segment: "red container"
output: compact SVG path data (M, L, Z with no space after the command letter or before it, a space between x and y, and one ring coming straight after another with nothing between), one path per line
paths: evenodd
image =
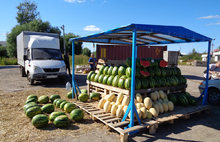
M108 60L126 60L127 57L131 57L132 55L132 46L130 45L98 45L97 43L96 48L96 58L98 59L102 58ZM163 51L167 51L167 46L150 46L148 49L148 46L138 46L137 49L137 58L145 58L150 57L154 59L159 58L163 58Z

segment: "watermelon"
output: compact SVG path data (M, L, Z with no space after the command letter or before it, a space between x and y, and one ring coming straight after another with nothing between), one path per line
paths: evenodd
M169 76L167 76L165 77L166 85L167 86L171 86L172 84Z
M154 77L156 84L155 88L156 87L162 87L163 85L161 78L157 76Z
M144 78L142 78L141 81L141 88L143 89L147 89L149 87L149 83L148 79Z
M113 80L112 82L112 86L117 87L118 87L118 83L120 78L120 75L116 75Z
M149 76L149 72L144 72L146 71L142 70L140 72L143 77L145 77Z
M155 73L156 76L161 76L161 72L160 68L155 66L153 69Z
M87 90L85 89L81 89L81 93L87 93Z
M38 106L39 105L35 102L31 102L25 105L24 106L23 108L26 113L26 111L27 109L34 106Z
M161 83L162 88L163 87L167 86L167 85L166 81L164 77L160 77Z
M90 98L92 101L96 101L100 99L100 93L99 93L94 92L90 94Z
M124 75L120 77L118 83L118 87L121 88L125 88L124 85L126 78L127 78L126 75Z
M52 102L56 99L60 98L60 96L56 94L52 95L50 97L51 102Z
M135 90L137 90L141 89L141 80L137 78L135 80Z
M103 64L99 69L99 74L103 74L103 71L105 67Z
M173 94L168 94L167 96L169 101L172 101L175 106L177 103L176 96Z
M118 75L118 68L119 67L115 66L112 71L112 75L114 76Z
M56 101L60 100L62 99L56 99L53 101L53 105L56 105Z
M64 106L64 111L68 113L69 113L76 108L75 104L70 103L66 103Z
M45 95L44 96L40 96L38 100L40 104L45 104L49 102L49 97Z
M186 78L185 77L181 75L180 77L181 77L183 85L184 84L188 83L187 82Z
M148 68L149 75L150 77L154 77L155 76L155 72L154 72L153 68Z
M166 67L162 69L165 69L166 73L166 76L168 76L172 75L172 73L168 67Z
M106 75L107 75L109 67L107 66L106 66L103 71L103 74Z
M129 76L125 81L124 85L125 89L130 90L131 90L131 78Z
M31 102L33 102L37 103L38 102L37 98L30 98L24 103L27 104Z
M150 88L155 88L156 84L156 83L153 77L149 77L149 84Z
M149 61L142 58L140 61L141 66L144 68L146 68L150 66L150 62Z
M67 126L69 123L69 118L65 115L59 115L61 116L57 116L54 121L54 125L59 128Z
M105 75L102 81L103 84L107 84L107 81L109 77L109 75Z
M48 120L49 122L48 117L49 116L42 114L39 114L35 115L32 119L32 123L35 127L39 128L44 127L48 125Z
M131 67L127 67L126 70L126 77L131 77L131 73L132 71Z
M164 68L160 68L161 72L161 76L165 77L166 75L166 69Z
M66 103L70 103L66 101L62 102L60 105L60 109L64 110L64 107Z
M140 72L141 71L140 68L136 68L135 77L139 78L143 77L142 76Z
M120 66L118 70L118 75L123 76L121 75L125 75L125 67L124 66Z
M63 115L66 115L65 112L59 111L54 111L56 112L52 112L49 117L49 119L51 122L55 122L54 121L57 116Z
M173 68L176 70L177 74L175 75L180 76L181 74L181 70L177 67Z
M78 97L79 101L84 102L86 102L88 100L89 96L88 97L87 93L81 93Z
M107 85L112 85L112 84L114 77L112 74L108 79L107 81Z
M56 107L59 108L60 108L60 104L65 101L67 100L59 99L61 100L57 100L56 103Z
M38 106L34 106L29 108L26 110L26 116L30 118L31 118L38 114L42 114L40 113L42 112L40 107Z
M47 104L41 107L41 111L48 114L52 113L54 110L55 109L53 104Z
M26 100L30 99L31 98L36 98L38 101L38 97L35 95L29 95Z
M90 80L91 75L96 72L92 71L90 71L87 76L87 80Z
M136 58L136 67L141 68L142 67L140 63L140 59L138 58Z
M70 115L71 119L75 120L73 121L78 121L82 120L84 116L84 112L80 109L73 109L75 110L71 111Z
M94 79L94 82L98 82L99 76L101 75L97 74L96 75Z
M93 73L90 78L90 81L94 81L95 77L97 74L95 73Z
M99 77L98 82L101 83L102 83L102 81L105 75L103 74L102 73Z
M113 67L114 66L110 66L107 72L107 75L112 75Z
M132 63L132 58L130 57L128 57L125 62L128 67L131 67Z
M71 91L67 93L67 98L72 99L72 91Z
M158 67L159 67L159 60L158 59L154 59L155 65L153 66Z

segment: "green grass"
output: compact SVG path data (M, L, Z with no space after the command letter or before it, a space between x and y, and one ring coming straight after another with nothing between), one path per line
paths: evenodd
M15 58L7 58L3 57L1 58L0 59L0 65L17 65L17 59Z

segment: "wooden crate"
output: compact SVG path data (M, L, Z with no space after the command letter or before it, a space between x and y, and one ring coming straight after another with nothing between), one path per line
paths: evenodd
M77 101L72 102L81 109L90 114L91 118L94 120L98 120L100 121L120 134L120 140L123 142L128 140L129 133L135 131L144 131L148 130L150 135L156 133L156 129L158 129L160 123L167 123L173 124L175 119L179 119L181 118L185 119L189 119L191 114L199 114L203 111L207 112L207 113L211 110L210 106L193 106L185 107L175 106L174 110L171 112L167 112L163 114L159 114L159 116L158 117L154 117L151 119L141 119L141 124L136 124L132 127L130 128L126 128L130 122L130 120L128 119L124 120L126 121L121 122L122 118L118 118L114 116L109 113L104 112L104 110L97 107L98 106L98 102L93 102L89 100L89 101L85 103ZM135 122L137 122L136 119Z
M106 94L117 93L122 93L126 95L130 96L131 92L130 90L123 89L118 87L114 87L109 85L99 83L87 80L86 82L87 84L87 88L88 92L92 92L96 90L101 90L101 94L108 95ZM187 84L183 84L185 85L173 86L167 87L153 88L145 89L135 90L135 93L139 93L143 95L147 95L145 94L156 91L161 90L165 92L172 92L181 91L185 91L185 90L187 86ZM98 92L100 91L96 91Z

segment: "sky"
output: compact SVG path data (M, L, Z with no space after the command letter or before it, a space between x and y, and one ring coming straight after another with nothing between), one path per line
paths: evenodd
M107 30L133 23L140 24L166 25L173 26L182 26L186 28L211 38L213 39L212 46L214 50L220 46L220 12L219 8L220 2L219 0L36 0L33 2L37 3L37 11L40 12L40 17L44 22L49 21L51 26L60 28L63 24L65 27L65 33L72 33L76 35L83 36L100 32L107 31ZM6 41L6 34L11 32L12 28L18 24L16 19L17 13L17 6L25 0L0 0L1 7L0 10L0 41ZM193 48L200 53L207 51L208 47L208 42L199 42L201 43L167 44L168 51L176 51L180 50L181 53L189 54ZM95 51L91 43L83 43L83 48L88 47L91 51Z

